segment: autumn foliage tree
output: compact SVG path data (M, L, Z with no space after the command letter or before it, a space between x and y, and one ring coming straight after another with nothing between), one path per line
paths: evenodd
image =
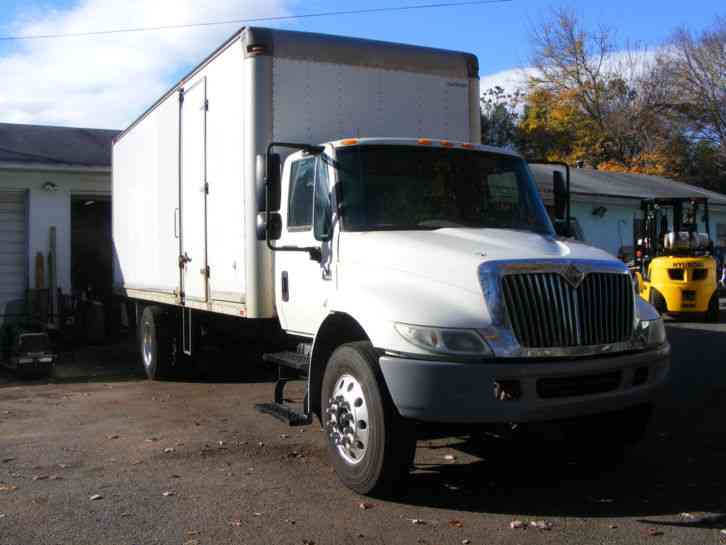
M492 108L492 98L507 97L503 90L483 95L483 139L494 143L490 130L496 120L507 118L508 130L495 133L529 157L563 160L572 164L580 162L602 170L615 170L658 175L681 179L726 190L726 36L726 21L720 17L713 29L695 37L686 31L678 31L670 42L655 54L633 44L619 46L609 28L586 29L573 11L560 8L532 31L532 73L526 91L517 95L517 107L502 99ZM509 117L493 115L509 108Z

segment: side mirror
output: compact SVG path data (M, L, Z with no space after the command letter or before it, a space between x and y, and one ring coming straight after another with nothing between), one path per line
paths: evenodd
M281 159L279 154L274 153L270 153L267 158L266 175L266 180L270 187L270 197L269 210L276 211L280 209L281 191Z
M267 233L269 230L269 240L277 240L281 237L282 223L279 212L270 212L269 217L266 212L259 212L257 216L256 227L257 240L264 241L267 239Z
M555 219L558 221L564 221L566 222L568 195L565 183L564 178L561 172L557 170L553 172L553 189L554 197Z

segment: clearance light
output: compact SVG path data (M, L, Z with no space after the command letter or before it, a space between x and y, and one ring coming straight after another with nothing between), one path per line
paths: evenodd
M418 139L417 143L423 145L429 145L433 142L429 139L425 138L422 138Z
M462 145L461 143L461 147L467 149L472 149L474 146L471 144L467 143L463 143Z
M441 146L446 147L453 147L453 144L451 143L447 140L441 140L440 143Z
M353 145L358 144L358 139L352 138L348 139L345 139L340 142L340 144L345 146L349 145Z

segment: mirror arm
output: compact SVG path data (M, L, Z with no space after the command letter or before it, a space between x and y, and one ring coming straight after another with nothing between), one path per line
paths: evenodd
M531 164L538 164L560 166L565 169L566 187L567 194L566 213L565 222L566 220L566 235L570 237L571 223L571 201L570 168L566 162L560 161L540 160L536 159L526 161Z
M273 246L270 237L269 221L270 215L270 206L272 195L272 189L271 172L266 172L265 182L266 194L266 201L265 205L266 215L266 243L268 248L272 251L303 252L307 252L313 261L322 262L322 249L318 247L275 246ZM319 154L324 151L324 147L305 144L280 142L270 142L267 147L266 156L266 162L267 170L269 170L270 158L273 149L275 146L303 150L310 154Z

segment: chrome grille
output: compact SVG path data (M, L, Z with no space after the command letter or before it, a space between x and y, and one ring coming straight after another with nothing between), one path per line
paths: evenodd
M505 274L502 279L504 300L514 333L523 348L549 348L599 345L629 341L633 328L633 290L629 275L612 273L588 273L577 288L569 284L561 274L553 272Z

